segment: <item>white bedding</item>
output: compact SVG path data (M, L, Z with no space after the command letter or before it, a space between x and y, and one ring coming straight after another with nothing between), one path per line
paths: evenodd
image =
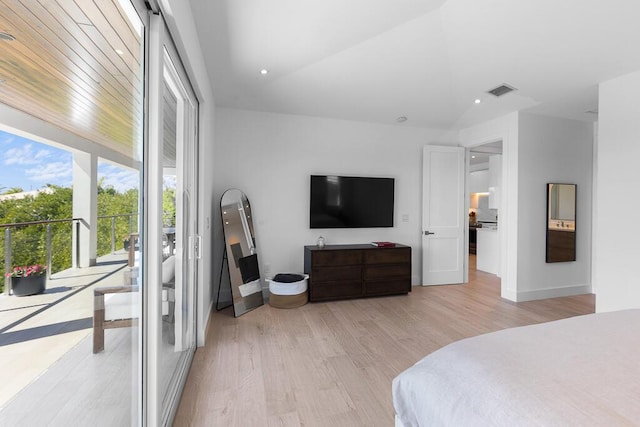
M393 382L393 399L397 415L405 427L449 425L495 425L512 426L533 425L556 426L577 425L640 425L640 309L588 315L541 324L509 329L455 342L429 355L396 377Z

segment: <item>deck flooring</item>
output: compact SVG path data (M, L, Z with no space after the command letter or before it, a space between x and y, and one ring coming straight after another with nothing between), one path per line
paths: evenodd
M48 284L45 294L28 297L7 297L0 301L0 311L4 316L0 336L0 360L8 362L11 369L0 369L0 386L4 387L3 403L0 407L0 426L52 426L89 425L93 427L137 425L140 418L139 405L142 393L140 368L141 358L140 327L128 327L105 330L105 350L94 355L92 349L93 288L120 285L125 281L126 253L99 259L98 265L89 269L69 270L57 275ZM161 397L168 390L178 363L183 353L175 351L175 347L171 342L170 324L163 323L163 334L158 350L158 386Z
M24 388L44 374L47 370L84 339L91 336L93 315L93 288L101 286L114 286L123 284L123 273L126 266L127 254L123 251L99 258L96 266L79 269L69 269L55 274L48 280L45 292L38 295L20 297L0 295L0 359L4 365L0 370L0 421L4 420L2 414L7 405Z

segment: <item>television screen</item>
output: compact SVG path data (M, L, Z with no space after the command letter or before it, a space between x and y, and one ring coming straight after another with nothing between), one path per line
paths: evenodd
M393 227L394 209L394 178L328 176L312 175L310 187L310 228L357 228L380 227Z

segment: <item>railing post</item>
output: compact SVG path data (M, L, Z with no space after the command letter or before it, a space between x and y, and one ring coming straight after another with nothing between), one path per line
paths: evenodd
M111 219L111 253L114 254L115 252L115 217L114 215Z
M12 269L11 239L11 231L8 226L5 230L5 273L9 273ZM11 278L5 275L5 286L4 291L6 295L11 295Z
M52 260L52 234L51 225L52 224L48 223L46 229L46 240L47 262L47 270L46 272L47 280L49 280L51 276Z
M75 235L72 244L72 267L77 268L81 267L80 266L80 220L74 220Z

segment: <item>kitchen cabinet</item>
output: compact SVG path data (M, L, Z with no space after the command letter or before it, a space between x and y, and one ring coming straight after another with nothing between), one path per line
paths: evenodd
M489 169L485 170L475 171L469 173L469 193L484 193L488 192L489 184Z
M476 269L493 274L498 275L499 271L500 257L498 233L498 230L494 228L483 228L477 228L476 257Z
M500 198L502 175L502 155L494 155L489 157L489 209L498 209L500 204Z

